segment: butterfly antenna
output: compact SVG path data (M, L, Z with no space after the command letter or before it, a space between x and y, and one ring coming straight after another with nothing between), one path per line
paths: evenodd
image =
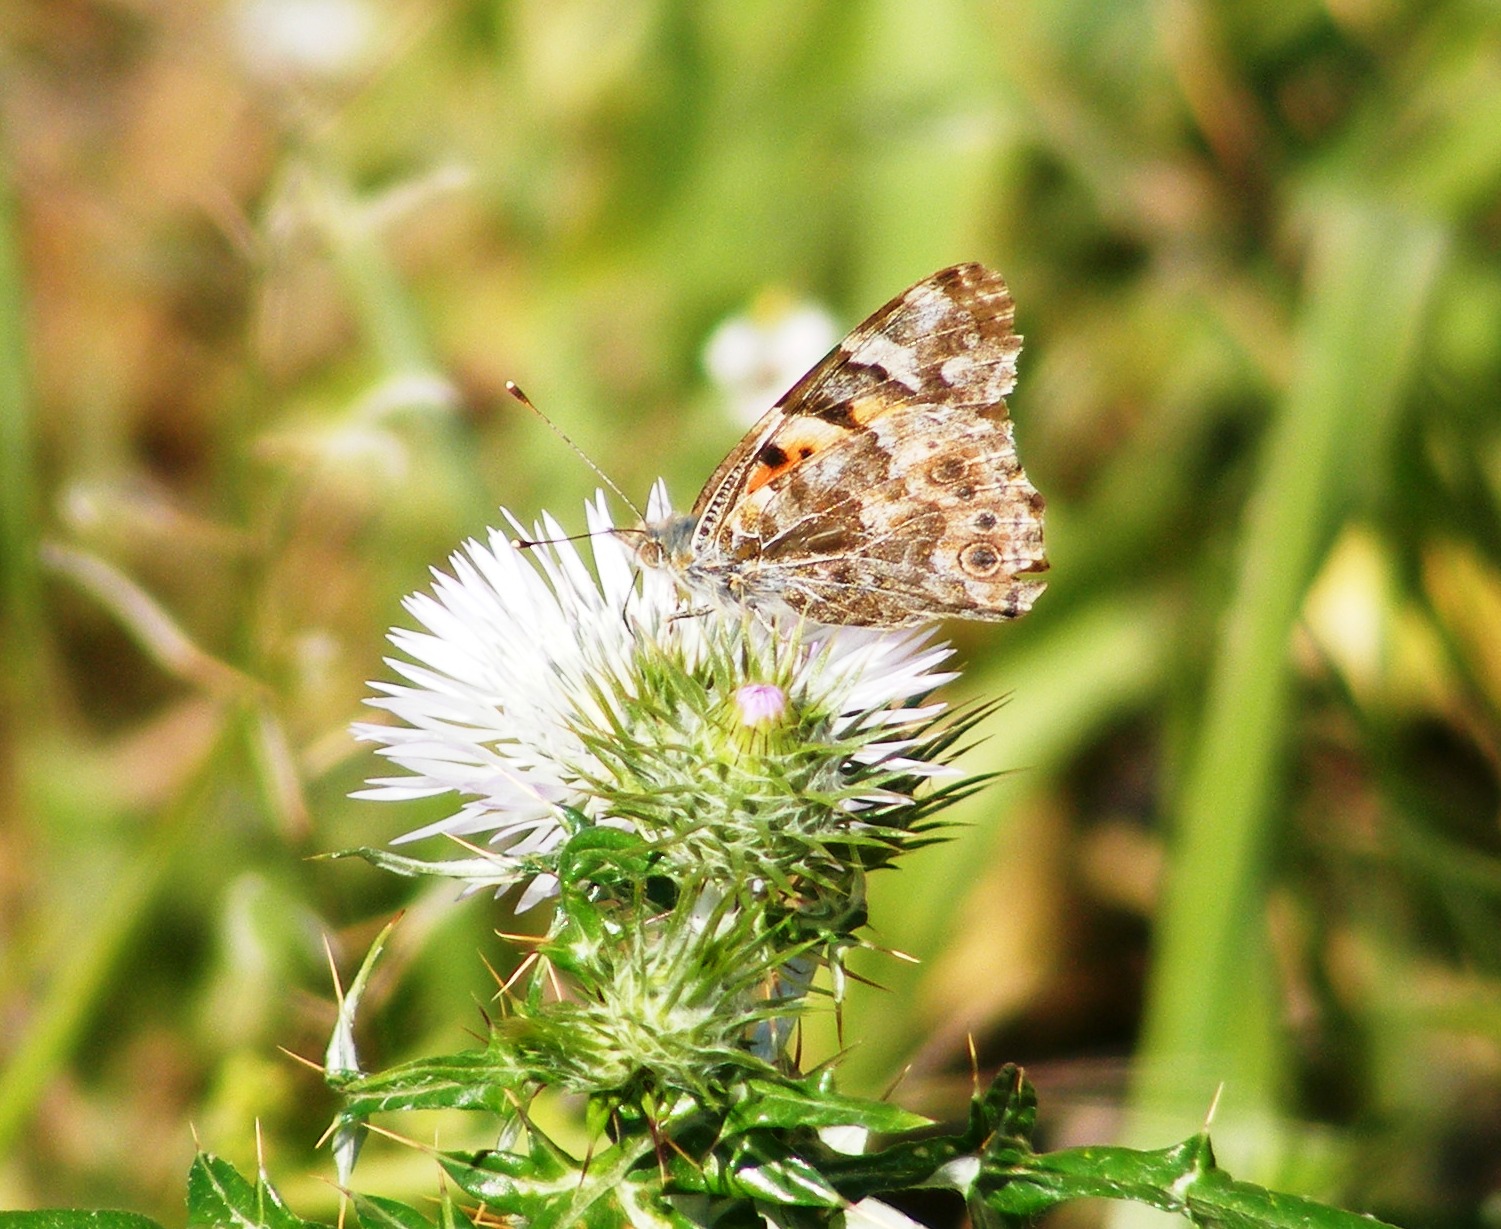
M548 546L568 542L591 540L595 535L594 531L584 532L540 539L530 539L518 536L510 539L511 545L517 550L529 550L539 546ZM619 534L627 531L619 529L613 529L605 532Z
M505 384L506 392L545 423L631 511L640 520L645 520L644 515L616 483L551 419L539 410L516 383L508 380Z

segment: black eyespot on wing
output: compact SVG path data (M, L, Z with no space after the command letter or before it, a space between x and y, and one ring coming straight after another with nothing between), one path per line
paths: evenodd
M937 485L950 485L959 481L966 475L968 467L962 458L950 453L938 459L929 466L927 472L929 479Z
M959 553L959 563L966 573L977 578L988 578L1000 570L1001 558L997 551L987 542L975 541L964 547Z

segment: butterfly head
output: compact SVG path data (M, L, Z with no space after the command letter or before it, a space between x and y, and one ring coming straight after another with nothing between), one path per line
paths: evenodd
M699 519L691 515L670 513L658 519L644 521L632 534L638 538L635 548L637 558L647 567L665 567L680 574L692 561L692 539Z

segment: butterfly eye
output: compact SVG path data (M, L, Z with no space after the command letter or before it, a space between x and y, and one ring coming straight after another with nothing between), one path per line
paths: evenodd
M637 556L643 564L649 567L660 567L664 565L666 556L664 547L660 541L654 538L645 538L637 548Z

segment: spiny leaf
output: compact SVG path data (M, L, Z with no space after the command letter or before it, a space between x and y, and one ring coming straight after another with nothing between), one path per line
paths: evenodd
M0 1229L163 1229L158 1223L145 1216L131 1212L111 1210L86 1211L67 1209L44 1209L24 1211L0 1211Z
M433 1222L412 1207L387 1198L354 1194L353 1201L362 1229L434 1229Z
M695 1222L673 1209L661 1189L661 1175L649 1140L639 1139L592 1156L586 1168L535 1134L530 1153L494 1152L467 1155L451 1154L443 1158L444 1169L461 1189L481 1200L490 1214L523 1220L534 1229L691 1229Z
M746 1080L736 1091L735 1100L726 1117L726 1135L758 1129L815 1129L837 1126L859 1126L876 1133L893 1134L930 1125L930 1120L889 1103L840 1095L825 1081L815 1078L799 1081L774 1081L754 1079Z
M209 1154L199 1152L191 1166L188 1181L188 1229L324 1229L315 1222L306 1221L292 1214L275 1190L261 1176L252 1184L227 1162Z
M321 860L337 860L357 857L377 867L404 877L443 877L457 879L473 884L493 884L498 887L506 886L517 879L521 871L516 863L497 856L442 860L427 860L400 855L375 847L359 847L316 855Z
M433 1059L423 1059L337 1085L347 1102L344 1113L352 1117L367 1117L378 1112L402 1109L485 1109L504 1113L512 1110L526 1087L526 1073L506 1062L495 1050L462 1052Z
M1203 1133L1163 1150L1147 1151L1110 1147L1079 1148L1032 1156L1008 1166L985 1166L975 1185L975 1194L996 1214L1032 1216L1073 1198L1099 1197L1130 1200L1189 1217L1196 1224L1224 1225L1237 1229L1369 1229L1383 1222L1297 1196L1275 1193L1254 1184L1234 1180L1216 1165L1209 1137Z

